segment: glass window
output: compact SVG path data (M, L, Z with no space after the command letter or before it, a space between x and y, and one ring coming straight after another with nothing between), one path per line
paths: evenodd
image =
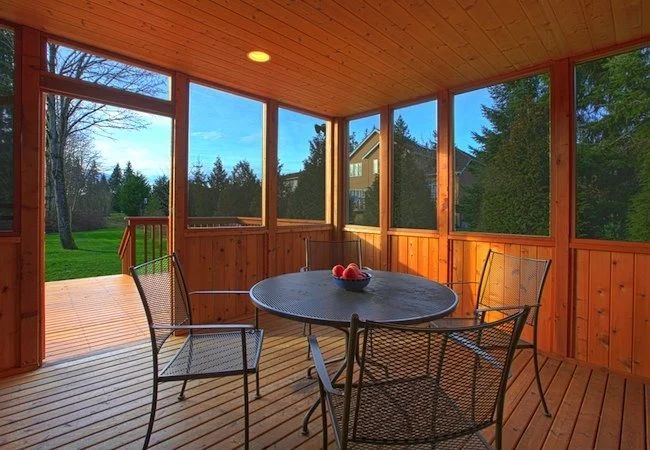
M454 96L454 185L453 192L455 204L454 219L454 230L544 236L549 235L550 176L549 167L550 152L549 129L549 82L546 73L495 85Z
M188 203L189 227L196 228L234 226L261 226L262 191L264 106L261 102L197 84L190 83L188 182L189 199Z
M280 107L279 111L278 136L278 219L302 219L323 221L325 217L325 179L327 134L325 120L286 109ZM288 224L285 220L278 224Z
M379 136L380 116L378 114L352 120L348 124L348 147L349 169L347 184L348 194L348 206L347 223L356 225L379 226L379 149L380 145ZM377 172L373 170L377 163Z
M171 100L171 82L169 76L128 64L66 46L49 40L47 46L47 71L63 76L118 89L166 100Z
M13 143L14 123L15 67L14 33L11 29L0 28L0 231L13 231L14 223L14 179L13 175L14 161L14 147Z
M437 139L437 104L435 100L397 109L393 112L393 166L392 193L393 197L392 226L404 228L435 229L436 225L436 200L435 193L436 175Z
M578 64L575 69L576 83L576 237L584 238L650 242L650 47L626 53Z

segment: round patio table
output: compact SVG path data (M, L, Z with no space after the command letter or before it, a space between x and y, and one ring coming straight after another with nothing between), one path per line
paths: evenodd
M370 284L361 292L346 291L333 283L330 270L320 270L285 274L263 280L254 285L249 292L253 302L259 309L279 316L298 321L340 328L349 327L351 315L356 312L362 322L369 321L399 324L415 324L429 321L446 316L455 310L458 300L457 295L449 288L441 284L421 277L395 272L372 271Z
M250 291L250 296L254 304L262 310L288 319L339 328L347 334L352 314L357 314L361 322L370 321L397 324L416 324L426 322L446 316L456 309L458 298L454 291L439 283L420 277L395 272L371 271L372 279L367 287L361 292L346 291L333 283L331 272L327 270L321 270L285 274L263 280L254 285ZM333 383L342 374L346 366L355 362L343 358L326 362L330 363L342 361L342 365L333 377ZM303 418L303 433L307 435L309 419L318 406L318 399Z

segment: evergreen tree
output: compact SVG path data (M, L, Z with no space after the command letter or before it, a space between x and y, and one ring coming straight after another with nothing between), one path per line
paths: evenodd
M224 192L222 204L224 209L224 215L232 216L253 217L261 217L261 182L252 169L248 161L242 160L237 163L233 168L230 177L230 182Z
M490 87L489 91L494 103L493 107L483 106L483 113L491 125L474 134L474 140L480 144L473 151L476 159L470 168L475 180L471 186L461 186L458 210L471 230L499 233L539 235L549 235L549 205L550 201L549 178L549 94L547 76L539 75Z
M394 124L393 131L394 144L393 149L393 172L393 227L434 229L436 224L436 205L430 186L435 181L436 161L435 145L432 141L428 146L421 145L413 138L404 119L399 115Z
M210 215L215 215L217 216L222 214L221 201L221 196L229 183L229 178L227 172L223 166L221 158L217 157L213 165L212 170L208 176L207 183L210 189L210 197L211 211Z
M117 212L119 207L118 200L118 193L123 181L123 175L122 170L118 162L114 168L108 180L109 185L112 197L111 198L112 205L112 209Z
M286 217L298 219L324 220L325 206L325 169L326 143L325 124L320 125L315 125L315 135L311 140L309 144L309 154L303 163L303 169L298 176L297 185L294 191L288 194L287 208Z
M576 92L577 178L577 223L576 232L579 237L625 240L648 240L648 211L650 207L650 171L648 165L650 149L650 49L646 48L606 58L587 62L579 65L576 71Z
M118 198L121 211L128 216L139 216L143 214L150 192L150 187L145 176L138 172L134 172L129 161L124 173L124 180L119 192Z
M379 226L379 177L377 174L372 184L366 191L364 203L365 205L363 212L355 223L360 225L375 226Z
M165 175L161 175L155 179L151 189L150 201L147 204L147 215L156 215L169 216L169 178Z
M193 166L189 178L189 213L190 217L201 217L210 216L213 214L210 189L208 184L208 180L201 162L197 161Z
M13 135L14 113L11 105L3 102L0 106L0 230L11 229L12 225L14 196L13 151ZM15 88L14 83L14 70L15 66L14 49L14 33L8 29L0 28L0 97L13 98Z

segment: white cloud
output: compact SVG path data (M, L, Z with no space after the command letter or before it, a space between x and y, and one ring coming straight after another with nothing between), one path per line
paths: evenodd
M215 130L211 131L196 131L191 133L191 136L200 138L206 140L211 141L215 141L223 138L225 136L222 132Z
M150 180L163 174L169 176L171 164L171 148L169 143L166 145L143 145L142 143L124 139L114 140L96 137L94 143L96 149L100 152L103 170L110 173L115 164L119 163L123 169L126 165L127 161L131 161L134 170L141 172Z

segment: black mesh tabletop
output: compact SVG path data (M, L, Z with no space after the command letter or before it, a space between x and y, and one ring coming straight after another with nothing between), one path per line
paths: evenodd
M420 323L443 317L453 312L458 302L456 294L450 289L440 284L424 278L395 272L372 271L372 280L362 293L347 291L335 285L329 270L320 270L286 274L262 280L251 288L250 295L253 301L260 309L286 318L329 326L345 327L349 326L351 314L357 313L361 321L369 320L379 322L410 324Z

